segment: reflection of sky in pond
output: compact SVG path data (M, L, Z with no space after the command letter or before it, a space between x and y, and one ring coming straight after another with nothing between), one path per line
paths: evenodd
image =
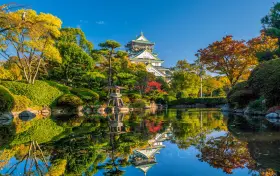
M184 111L178 110L170 110L156 114L126 114L123 118L109 117L72 117L68 120L62 120L58 118L34 119L28 122L21 122L16 124L19 131L14 131L6 137L2 135L0 139L6 139L6 156L2 154L4 147L0 148L0 167L5 156L9 158L9 163L0 170L0 174L6 174L11 167L25 156L28 149L30 139L38 141L49 165L55 171L57 164L65 175L103 175L107 172L116 172L134 176L143 176L146 169L146 175L150 176L165 175L169 176L176 175L207 176L223 176L227 175L240 176L258 174L268 169L277 170L277 164L280 160L279 151L280 144L279 139L279 131L272 128L260 121L249 121L242 117L231 116L223 118L222 114L218 111L203 110L205 111L193 110ZM23 175L25 160L16 167L14 175ZM0 135L8 133L9 129L0 129ZM40 156L39 146L36 151L36 155ZM114 156L115 164L109 158ZM37 170L33 166L32 171ZM42 161L38 162L43 165Z
M14 157L12 157L9 162L9 164L7 164L1 171L0 169L0 174L3 175L7 174L8 170L10 174L11 170L12 172L13 171L13 174L11 175L15 176L19 176L24 175L24 169L26 161L22 162L21 162ZM46 173L47 172L46 167L45 167L43 162L40 160L38 160L38 164L40 165L40 169L41 168L43 173ZM11 169L10 168L14 165L18 163L19 162L20 162L17 166L15 170ZM28 169L30 166L30 160L29 160L27 165L26 166ZM34 166L30 169L33 171L35 170L35 166Z
M200 162L196 156L196 155L200 153L199 150L192 146L187 149L179 149L177 145L170 142L171 141L167 141L163 143L166 147L161 150L159 154L156 154L156 159L157 163L149 169L147 175L150 176L169 176L173 175L179 176L183 175L190 176L222 176L227 175L220 169L216 169L212 168L209 164L204 162ZM142 176L145 174L141 170L131 166L125 168L125 176ZM243 176L247 176L250 170L246 169L235 169L232 175ZM219 131L215 131L207 135L207 137L216 137L223 136L227 133L223 131L217 132ZM103 176L103 170L101 170L95 175L99 176Z

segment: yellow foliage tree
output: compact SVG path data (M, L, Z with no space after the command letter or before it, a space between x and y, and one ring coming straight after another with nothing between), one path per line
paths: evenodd
M38 14L33 10L20 10L8 13L0 12L0 18L6 19L0 23L0 41L2 45L1 55L5 58L8 59L12 57L15 58L15 63L21 70L27 82L33 84L37 76L40 67L42 63L46 60L50 60L54 61L61 62L61 58L59 52L55 46L55 39L60 36L60 29L62 23L60 19L50 14L42 13ZM2 30L7 29L9 30Z

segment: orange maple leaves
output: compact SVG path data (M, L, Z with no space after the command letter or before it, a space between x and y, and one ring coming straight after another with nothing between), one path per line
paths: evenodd
M251 40L246 42L245 40L234 40L232 36L225 36L221 41L217 41L211 44L206 48L199 50L197 55L199 55L201 63L206 66L209 71L217 73L222 75L226 75L232 87L241 79L247 79L250 72L253 68L258 63L256 53L261 52L274 51L278 48L277 44L278 40L270 37L266 36L262 33L260 37L254 38Z

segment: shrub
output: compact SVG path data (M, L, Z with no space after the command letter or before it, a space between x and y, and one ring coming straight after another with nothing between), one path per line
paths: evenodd
M71 90L71 94L72 93L76 95L82 99L83 101L88 102L94 102L98 100L99 99L99 95L93 91L89 89L83 88L74 88Z
M59 83L52 81L44 81L47 83L51 86L56 88L60 90L62 92L66 94L69 94L70 92L70 88L69 87Z
M10 90L13 94L17 95L21 95L25 96L31 100L32 101L32 105L42 106L46 105L49 106L55 102L55 100L63 94L61 91L56 88L51 86L47 83L43 81L37 81L33 84L35 85L29 84L27 84L23 82L17 82L3 81L2 84L5 87Z
M173 105L190 105L199 104L203 104L207 106L211 107L219 105L226 104L227 102L226 98L224 97L206 97L202 98L183 98L169 102L171 103L168 104Z
M249 105L248 105L250 109L255 110L261 111L265 111L265 105L263 103L264 98L262 97L258 99L249 103Z
M141 99L142 97L140 94L136 93L132 93L128 94L128 97L132 100Z
M249 78L248 82L254 93L256 93L259 97L263 95L266 100L266 106L269 107L280 104L280 59L276 59L268 61L267 61L261 64L254 69L251 74Z
M14 102L13 111L21 111L25 110L31 106L32 105L32 101L25 96L19 95L14 95Z
M0 85L0 111L4 112L5 111L11 111L14 105L14 99L12 95L9 90L8 90L4 87Z
M70 94L65 94L59 98L57 102L57 105L64 106L77 107L83 104L83 102L78 96Z
M128 96L122 96L122 99L125 104L131 103L130 102L130 100Z
M135 108L145 108L146 106L146 102L145 101L141 99L139 99L135 100L131 105L130 103L130 107Z
M168 103L169 103L176 100L176 97L169 95L164 95L164 101Z
M251 101L256 99L257 97L253 92L251 88L249 87L247 82L244 81L237 84L231 89L227 96L229 104L232 107L238 108L242 108L246 107L249 103Z

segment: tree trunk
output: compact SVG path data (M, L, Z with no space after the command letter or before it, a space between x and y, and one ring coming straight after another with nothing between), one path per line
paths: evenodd
M36 83L35 82L35 80L37 76L38 72L41 62L42 58L40 58L37 66L36 71L34 75L32 80L32 84Z

